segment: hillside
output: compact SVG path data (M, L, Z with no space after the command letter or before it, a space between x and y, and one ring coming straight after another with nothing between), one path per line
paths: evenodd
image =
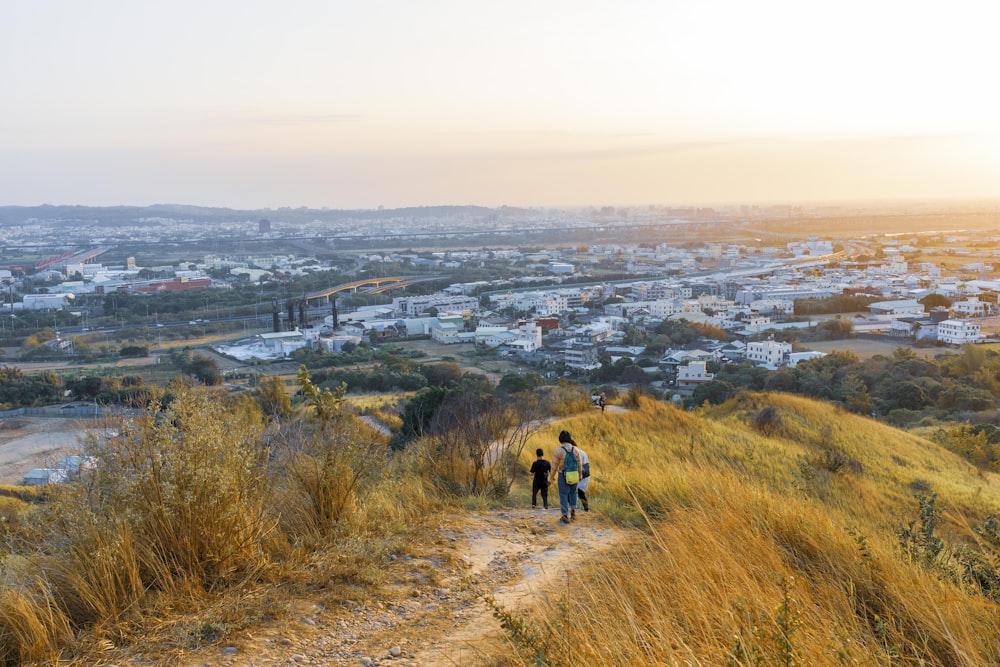
M577 641L576 658L583 664L896 664L994 664L998 649L994 642L1000 621L996 613L998 546L995 525L987 520L1000 509L996 479L924 440L817 402L791 396L745 394L725 404L691 413L644 400L640 411L610 418L588 414L561 422L590 453L599 510L623 524L638 524L640 531L618 549L575 572L585 595L561 597L562 615L579 620L566 629L552 613L531 617L538 630L535 640L523 642L520 665L541 654L549 663L566 631ZM646 515L637 521L638 506Z
M591 456L593 511L569 526L557 527L558 512L528 511L528 492L523 475L505 504L420 500L414 488L395 487L396 501L412 506L388 517L409 524L388 538L362 532L312 556L309 576L286 573L252 587L204 598L192 608L155 608L124 631L80 635L75 664L291 665L302 664L664 665L995 664L1000 657L1000 621L995 602L1000 592L1000 540L990 515L1000 515L997 479L926 440L820 403L787 395L742 394L725 404L689 412L644 398L630 411L586 412L548 422L528 441L522 461L526 467L536 446L551 453L558 432L566 428Z

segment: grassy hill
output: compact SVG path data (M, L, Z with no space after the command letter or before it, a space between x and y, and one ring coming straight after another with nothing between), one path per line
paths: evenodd
M641 528L626 545L595 561L568 565L565 589L534 617L507 620L519 656L509 664L633 664L782 665L869 664L984 665L998 662L1000 618L996 604L1000 542L989 518L1000 510L996 479L930 442L818 402L787 395L745 394L723 405L688 413L647 399L631 414L585 414L550 425L537 442L553 443L559 429L566 428L589 454L595 477L590 491L598 510Z
M284 423L268 422L250 400L181 388L167 412L111 430L96 481L32 508L32 524L21 525L9 509L0 605L0 664L48 664L68 655L79 664L94 664L88 647L149 641L170 610L170 632L188 642L217 642L265 617L280 619L282 599L321 591L326 605L344 596L377 600L386 570L406 562L408 552L445 512L452 519L464 507L527 506L527 470L537 446L551 454L560 430L568 430L591 458L591 509L616 523L625 536L615 546L566 558L557 589L541 591L529 611L494 608L509 640L501 653L483 657L483 665L988 665L1000 661L1000 531L993 517L1000 514L997 478L927 440L815 401L789 395L743 393L725 404L689 411L639 396L627 412L587 410L545 422L528 440L519 463L520 475L507 499L455 497L420 475L436 446L424 440L390 456L384 437L340 409L333 396L306 392L312 403ZM205 621L208 610L229 609L224 621Z

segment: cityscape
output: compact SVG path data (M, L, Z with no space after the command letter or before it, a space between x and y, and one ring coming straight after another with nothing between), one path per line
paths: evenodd
M761 223L778 220L783 231L832 213L825 209L597 209L582 211L443 207L431 210L340 212L273 211L270 218L242 218L236 211L149 211L135 219L114 209L93 209L86 217L70 218L71 212L8 209L2 232L7 265L0 273L5 289L5 333L32 334L43 348L28 351L34 360L74 356L74 344L113 331L118 344L151 343L151 330L168 327L172 338L203 335L208 324L233 335L253 329L255 335L215 346L215 351L243 361L284 359L301 346L335 352L347 343L425 338L440 344L490 348L511 360L568 374L587 373L624 356L639 361L655 382L683 389L712 377L702 369L706 360L750 361L773 369L820 353L785 337L782 332L814 330L825 318L796 312L796 302L846 295L866 297L864 308L836 316L850 324L840 334L844 350L856 334L897 344L963 344L989 341L997 332L997 235L965 229L836 237L757 229ZM738 347L717 341L689 355L625 344L631 333L652 331L665 320L682 320L730 332ZM145 297L181 292L200 296L191 312L135 306ZM249 285L258 292L254 303L227 303L226 293ZM114 312L113 294L139 298L126 310ZM692 361L700 369L694 381L683 376ZM19 349L7 346L8 362L18 362ZM928 307L922 302L932 295L946 303ZM996 209L975 212L989 221ZM486 273L495 277L459 281Z

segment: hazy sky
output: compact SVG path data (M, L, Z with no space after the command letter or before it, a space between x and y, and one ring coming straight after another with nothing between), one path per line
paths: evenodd
M169 0L33 0L5 3L0 30L0 205L178 203L250 208L292 206L343 208L444 204L538 205L708 204L870 198L1000 197L1000 41L995 33L1000 10L994 2L706 0L397 0Z

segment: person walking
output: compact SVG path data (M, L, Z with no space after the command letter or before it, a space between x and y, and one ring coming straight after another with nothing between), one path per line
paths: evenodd
M586 493L589 487L590 476L589 469L589 457L585 451L577 447L580 457L580 480L577 485L577 494L579 502L582 506L584 512L589 512L589 505Z
M558 437L560 444L554 451L550 481L557 481L561 515L560 522L567 523L575 519L575 511L577 504L577 484L579 480L580 462L580 452L568 431L562 430ZM570 479L566 480L568 474Z
M540 447L536 452L537 459L533 462L529 472L533 474L532 489L532 498L531 502L532 508L537 508L537 497L540 492L544 509L548 509L548 499L549 477L551 470L551 464L544 457L544 451Z

